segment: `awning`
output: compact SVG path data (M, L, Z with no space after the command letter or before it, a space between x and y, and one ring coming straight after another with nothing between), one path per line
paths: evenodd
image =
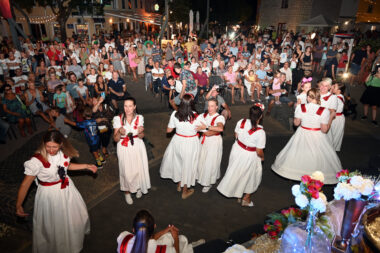
M319 15L317 16L312 18L306 21L301 23L299 26L303 26L318 27L330 27L335 25L335 22L327 18L323 15Z
M141 13L137 12L118 11L114 11L108 10L103 13L107 16L115 17L120 18L132 20L140 22L150 23L152 24L161 26L161 19L162 15L159 14L142 12Z

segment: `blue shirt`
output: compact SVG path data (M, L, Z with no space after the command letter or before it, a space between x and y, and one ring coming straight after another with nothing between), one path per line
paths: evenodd
M108 86L109 87L116 92L124 92L123 89L123 85L124 87L125 83L123 79L119 77L117 81L115 81L112 79L109 81Z
M96 121L93 119L88 119L81 122L76 123L77 127L84 129L85 136L87 141L89 145L94 145L98 144L100 139L98 133L98 129Z
M235 56L237 56L238 50L238 48L236 47L230 47L230 52Z
M260 69L256 71L256 75L257 75L259 79L265 79L266 75L267 77L267 72L263 70Z
M67 83L66 89L69 93L72 98L74 99L79 98L79 96L77 92L76 87L79 86L75 83L69 83L68 85Z

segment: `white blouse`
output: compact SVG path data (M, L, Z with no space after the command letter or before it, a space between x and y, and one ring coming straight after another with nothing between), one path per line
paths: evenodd
M35 157L33 157L29 160L24 163L25 170L24 173L25 175L36 176L40 181L47 182L55 182L60 180L58 173L58 166L64 167L66 172L68 167L70 163L70 158L64 155L62 151L60 151L54 156L48 155L48 161L50 165L49 167L45 167L40 160Z
M248 147L255 147L259 149L264 149L266 144L266 134L261 125L256 126L263 129L258 130L251 134L250 135L248 131L252 129L252 125L250 120L248 119L247 118L243 128L241 128L241 124L244 119L242 119L237 122L235 129L235 133L236 133L238 137L238 140Z
M323 124L328 124L330 115L329 109L325 108L320 116L317 113L318 109L322 106L313 103L309 103L305 105L306 109L305 113L302 112L301 105L297 105L294 117L300 119L301 119L301 126L307 127L310 128L320 128L322 123Z
M176 128L176 133L187 136L192 136L197 134L197 132L196 127L200 125L202 124L200 123L206 124L203 117L198 116L193 122L187 121L179 121L179 119L174 115L178 112L177 111L173 111L173 113L172 113L168 124L168 128Z
M337 110L337 105L338 107L337 101L337 97L329 92L327 94L321 95L321 99L320 100L321 102L321 106L327 108L325 109L330 109ZM327 101L323 98L329 97L327 96L331 96L327 99Z
M130 131L133 135L137 135L138 133L138 129L141 125L143 128L144 124L144 118L142 115L138 114L137 113L135 117L132 121L130 125L125 119L123 124L121 124L121 115L118 115L113 118L113 128L116 129L123 127L126 131L126 135L122 135L121 137L123 137L127 136Z

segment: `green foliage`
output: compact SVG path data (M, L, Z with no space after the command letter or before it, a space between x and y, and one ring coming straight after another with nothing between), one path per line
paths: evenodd
M380 40L370 39L365 39L361 40L359 44L354 47L354 51L359 49L363 46L370 45L373 52L378 52L376 51L380 49Z

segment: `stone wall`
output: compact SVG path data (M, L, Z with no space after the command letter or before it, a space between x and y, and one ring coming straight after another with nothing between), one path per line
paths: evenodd
M258 17L260 27L264 27L273 26L277 29L279 23L286 23L286 29L296 31L298 24L309 19L310 18L313 2L313 0L288 0L288 8L281 8L281 0L260 0L260 5L258 13L259 19Z

